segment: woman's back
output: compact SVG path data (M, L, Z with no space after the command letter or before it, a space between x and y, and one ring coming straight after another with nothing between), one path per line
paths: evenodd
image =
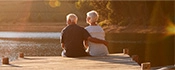
M107 48L104 44L100 44L91 42L88 42L89 48L89 54L92 56L104 56L108 54L109 53ZM92 37L100 39L105 40L105 33L101 27L97 25L98 26L87 26L85 29L89 32Z

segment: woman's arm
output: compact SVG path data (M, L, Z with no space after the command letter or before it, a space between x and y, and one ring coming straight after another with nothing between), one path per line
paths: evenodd
M65 43L61 43L61 46L63 50L65 49L64 44Z
M87 49L89 45L88 44L88 40L84 40L84 45L86 49Z

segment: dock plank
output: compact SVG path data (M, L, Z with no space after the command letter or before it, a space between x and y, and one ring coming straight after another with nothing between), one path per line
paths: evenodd
M109 56L101 57L84 57L72 58L57 56L27 56L24 58L23 59L21 58L17 60L10 62L10 64L8 65L4 65L4 64L0 66L0 70L139 70L141 69L139 65L135 62L130 60L132 59L127 55L119 54L110 54Z

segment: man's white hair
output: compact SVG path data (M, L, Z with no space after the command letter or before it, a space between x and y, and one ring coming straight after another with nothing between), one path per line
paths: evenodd
M76 23L78 19L78 18L75 14L71 13L72 14L68 14L66 17L67 21L70 20L71 22L75 22Z
M93 10L91 12L90 10L87 14L87 18L88 17L92 18L90 20L91 24L92 22L96 22L98 20L99 16L97 12Z

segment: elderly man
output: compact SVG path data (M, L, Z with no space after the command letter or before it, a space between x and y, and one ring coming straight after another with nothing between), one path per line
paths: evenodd
M86 56L90 55L86 52L85 53L85 48L83 44L84 39L85 40L88 40L92 42L98 43L102 43L106 45L107 43L106 41L97 39L96 38L92 38L88 32L82 27L78 26L77 23L78 17L74 14L68 14L66 18L67 18L67 26L61 31L61 35L60 39L61 45L63 49L62 56L73 57L77 57Z

